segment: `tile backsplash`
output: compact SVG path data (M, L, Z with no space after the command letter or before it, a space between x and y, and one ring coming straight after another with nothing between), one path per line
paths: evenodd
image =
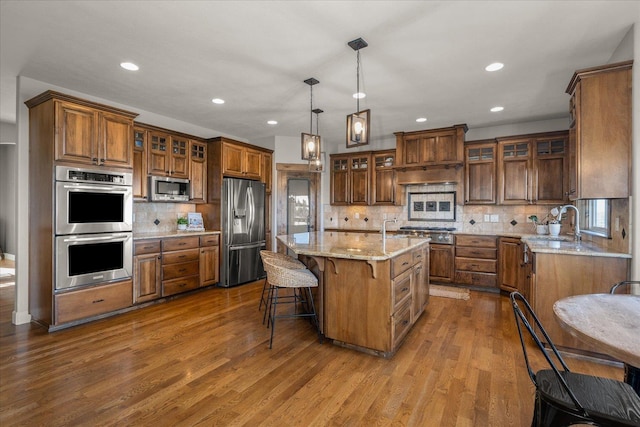
M173 231L177 230L177 217L184 216L190 212L195 212L195 205L187 203L134 203L133 211L134 215L133 233L164 232Z
M475 233L504 233L535 234L534 224L527 218L533 214L543 219L554 206L548 205L497 206L493 205L455 205L456 211L455 221L423 221L409 220L408 208L405 202L405 206L332 206L328 204L323 206L324 228L345 229L353 229L379 231L383 220L397 218L399 222L387 224L387 230L395 230L402 226L445 227L454 227L458 232ZM456 190L456 186L448 183L443 185L411 185L406 187L406 192L448 192ZM568 219L563 219L562 234L572 231Z

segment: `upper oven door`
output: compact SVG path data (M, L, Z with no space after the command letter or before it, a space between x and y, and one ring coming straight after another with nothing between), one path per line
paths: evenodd
M127 186L104 184L64 182L56 182L56 235L128 231L132 231L133 213L133 203L132 186Z

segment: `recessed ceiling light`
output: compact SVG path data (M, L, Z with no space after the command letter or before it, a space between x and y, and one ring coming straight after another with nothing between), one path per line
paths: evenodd
M139 68L136 64L129 62L123 62L119 65L123 68L130 71L135 71L139 70Z
M494 62L496 63L489 64L489 65L485 67L485 70L490 72L497 71L503 68L504 66L504 64L499 62Z
M267 124L272 125L276 125L279 123L275 120L269 120L268 119Z
M499 112L504 110L504 107L500 106L496 106L492 108L489 110L492 112Z
M222 99L218 98L214 98L213 100L212 98L212 103L217 104L223 104L226 102Z
M351 96L356 99L361 99L366 97L366 94L361 92L357 92L359 93L355 93Z
M427 120L427 118L421 117L422 118L418 118L417 117L416 122L423 123L421 122L426 122Z

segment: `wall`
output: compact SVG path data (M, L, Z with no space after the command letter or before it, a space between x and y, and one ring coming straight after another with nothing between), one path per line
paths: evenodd
M168 232L177 230L177 217L186 217L187 213L191 213L196 212L195 204L185 203L158 203L134 202L134 216L133 233ZM157 219L158 224L154 224Z
M17 137L15 124L0 122L0 247L8 259L14 259L16 251L16 194L15 190L16 186L16 145Z

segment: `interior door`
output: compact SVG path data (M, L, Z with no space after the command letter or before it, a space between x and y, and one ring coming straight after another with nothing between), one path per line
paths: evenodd
M310 201L311 197L310 190L310 180L307 178L289 178L287 185L287 234L299 233L312 231L313 225L311 222L310 209Z

